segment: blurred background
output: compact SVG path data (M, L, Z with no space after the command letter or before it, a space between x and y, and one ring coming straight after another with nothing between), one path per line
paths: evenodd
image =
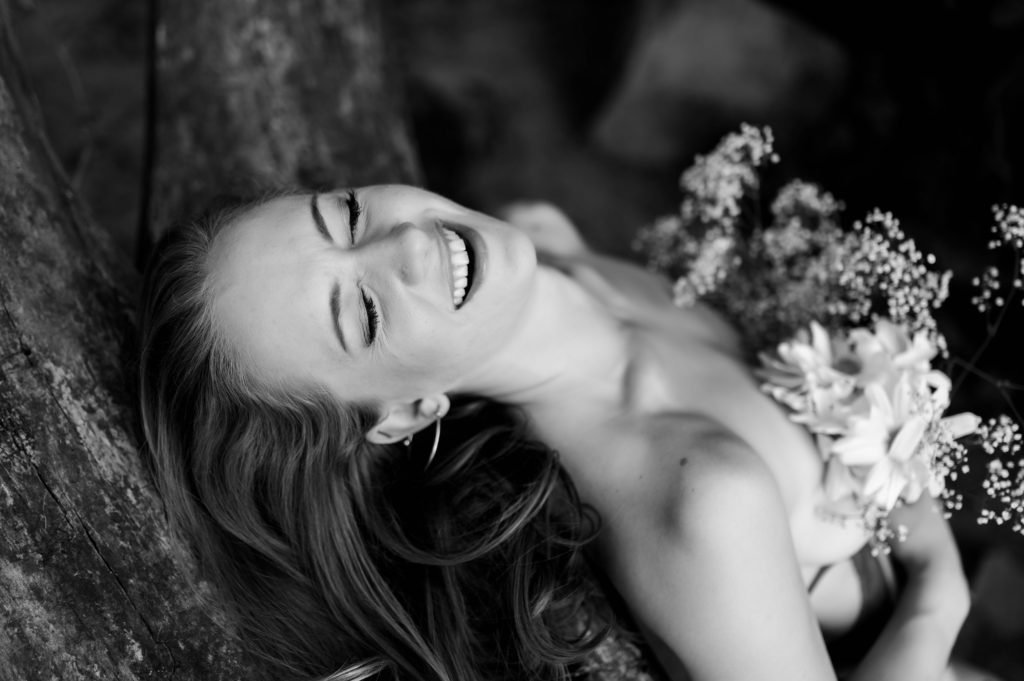
M954 354L967 357L986 339L986 321L970 309L968 281L992 260L986 252L993 203L1024 203L1024 0L946 0L886 2L879 0L450 0L384 0L391 66L403 84L403 95L426 186L486 212L518 199L547 199L564 209L597 248L630 257L635 230L678 207L678 174L741 122L772 125L782 162L767 178L769 186L797 177L819 183L845 202L848 221L876 207L896 213L907 232L960 280L940 322ZM109 229L129 260L143 219L152 112L153 0L10 0L15 35L41 104L53 147L97 223ZM953 519L978 603L958 644L962 654L1010 679L1024 680L1024 539L1006 528L977 527L967 513ZM1024 309L1015 308L977 367L1015 383L1024 383ZM965 383L954 406L987 415L1017 407L1017 390L980 380Z

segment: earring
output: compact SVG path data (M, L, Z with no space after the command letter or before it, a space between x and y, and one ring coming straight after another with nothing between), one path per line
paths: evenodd
M431 449L425 466L425 470L430 465L437 452L439 443L440 435L442 412L442 408L438 406L434 418L435 430L434 437ZM413 436L411 435L403 439L402 443L406 448L408 452L412 452L412 442Z
M435 414L435 432L432 447L426 463L425 469L429 467L433 459L437 452L440 437L441 427L442 410L439 405Z

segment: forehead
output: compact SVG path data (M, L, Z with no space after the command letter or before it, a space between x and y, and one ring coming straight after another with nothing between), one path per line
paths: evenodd
M246 210L232 219L218 235L211 250L211 271L217 276L223 271L225 263L230 267L232 260L264 257L270 250L279 249L308 231L313 236L311 215L309 209L310 195L289 195L274 198Z
M306 379L310 369L322 363L332 350L328 343L329 301L323 279L327 244L316 230L309 207L311 197L299 195L276 198L239 215L217 238L209 254L211 309L216 324L228 345L239 351L243 360L268 379Z

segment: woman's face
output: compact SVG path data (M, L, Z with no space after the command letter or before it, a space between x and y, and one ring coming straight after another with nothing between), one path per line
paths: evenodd
M472 382L512 334L532 292L537 257L529 238L505 223L467 209L430 192L407 186L374 186L354 190L277 198L248 212L222 234L211 253L213 313L227 339L266 380L325 386L342 401L386 402L471 389Z

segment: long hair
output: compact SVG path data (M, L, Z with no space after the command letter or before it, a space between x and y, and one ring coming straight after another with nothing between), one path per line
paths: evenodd
M566 678L567 666L599 643L604 634L585 617L591 591L582 548L598 530L596 516L580 502L553 451L525 437L522 420L506 407L484 399L457 400L444 422L441 453L426 470L424 454L399 445L373 445L362 437L378 416L370 405L340 404L323 389L284 389L260 383L224 341L210 312L209 254L216 237L254 204L218 208L168 233L155 250L147 272L140 317L140 403L147 464L163 500L171 525L191 543L201 571L227 598L242 640L271 666L278 678L490 680Z

